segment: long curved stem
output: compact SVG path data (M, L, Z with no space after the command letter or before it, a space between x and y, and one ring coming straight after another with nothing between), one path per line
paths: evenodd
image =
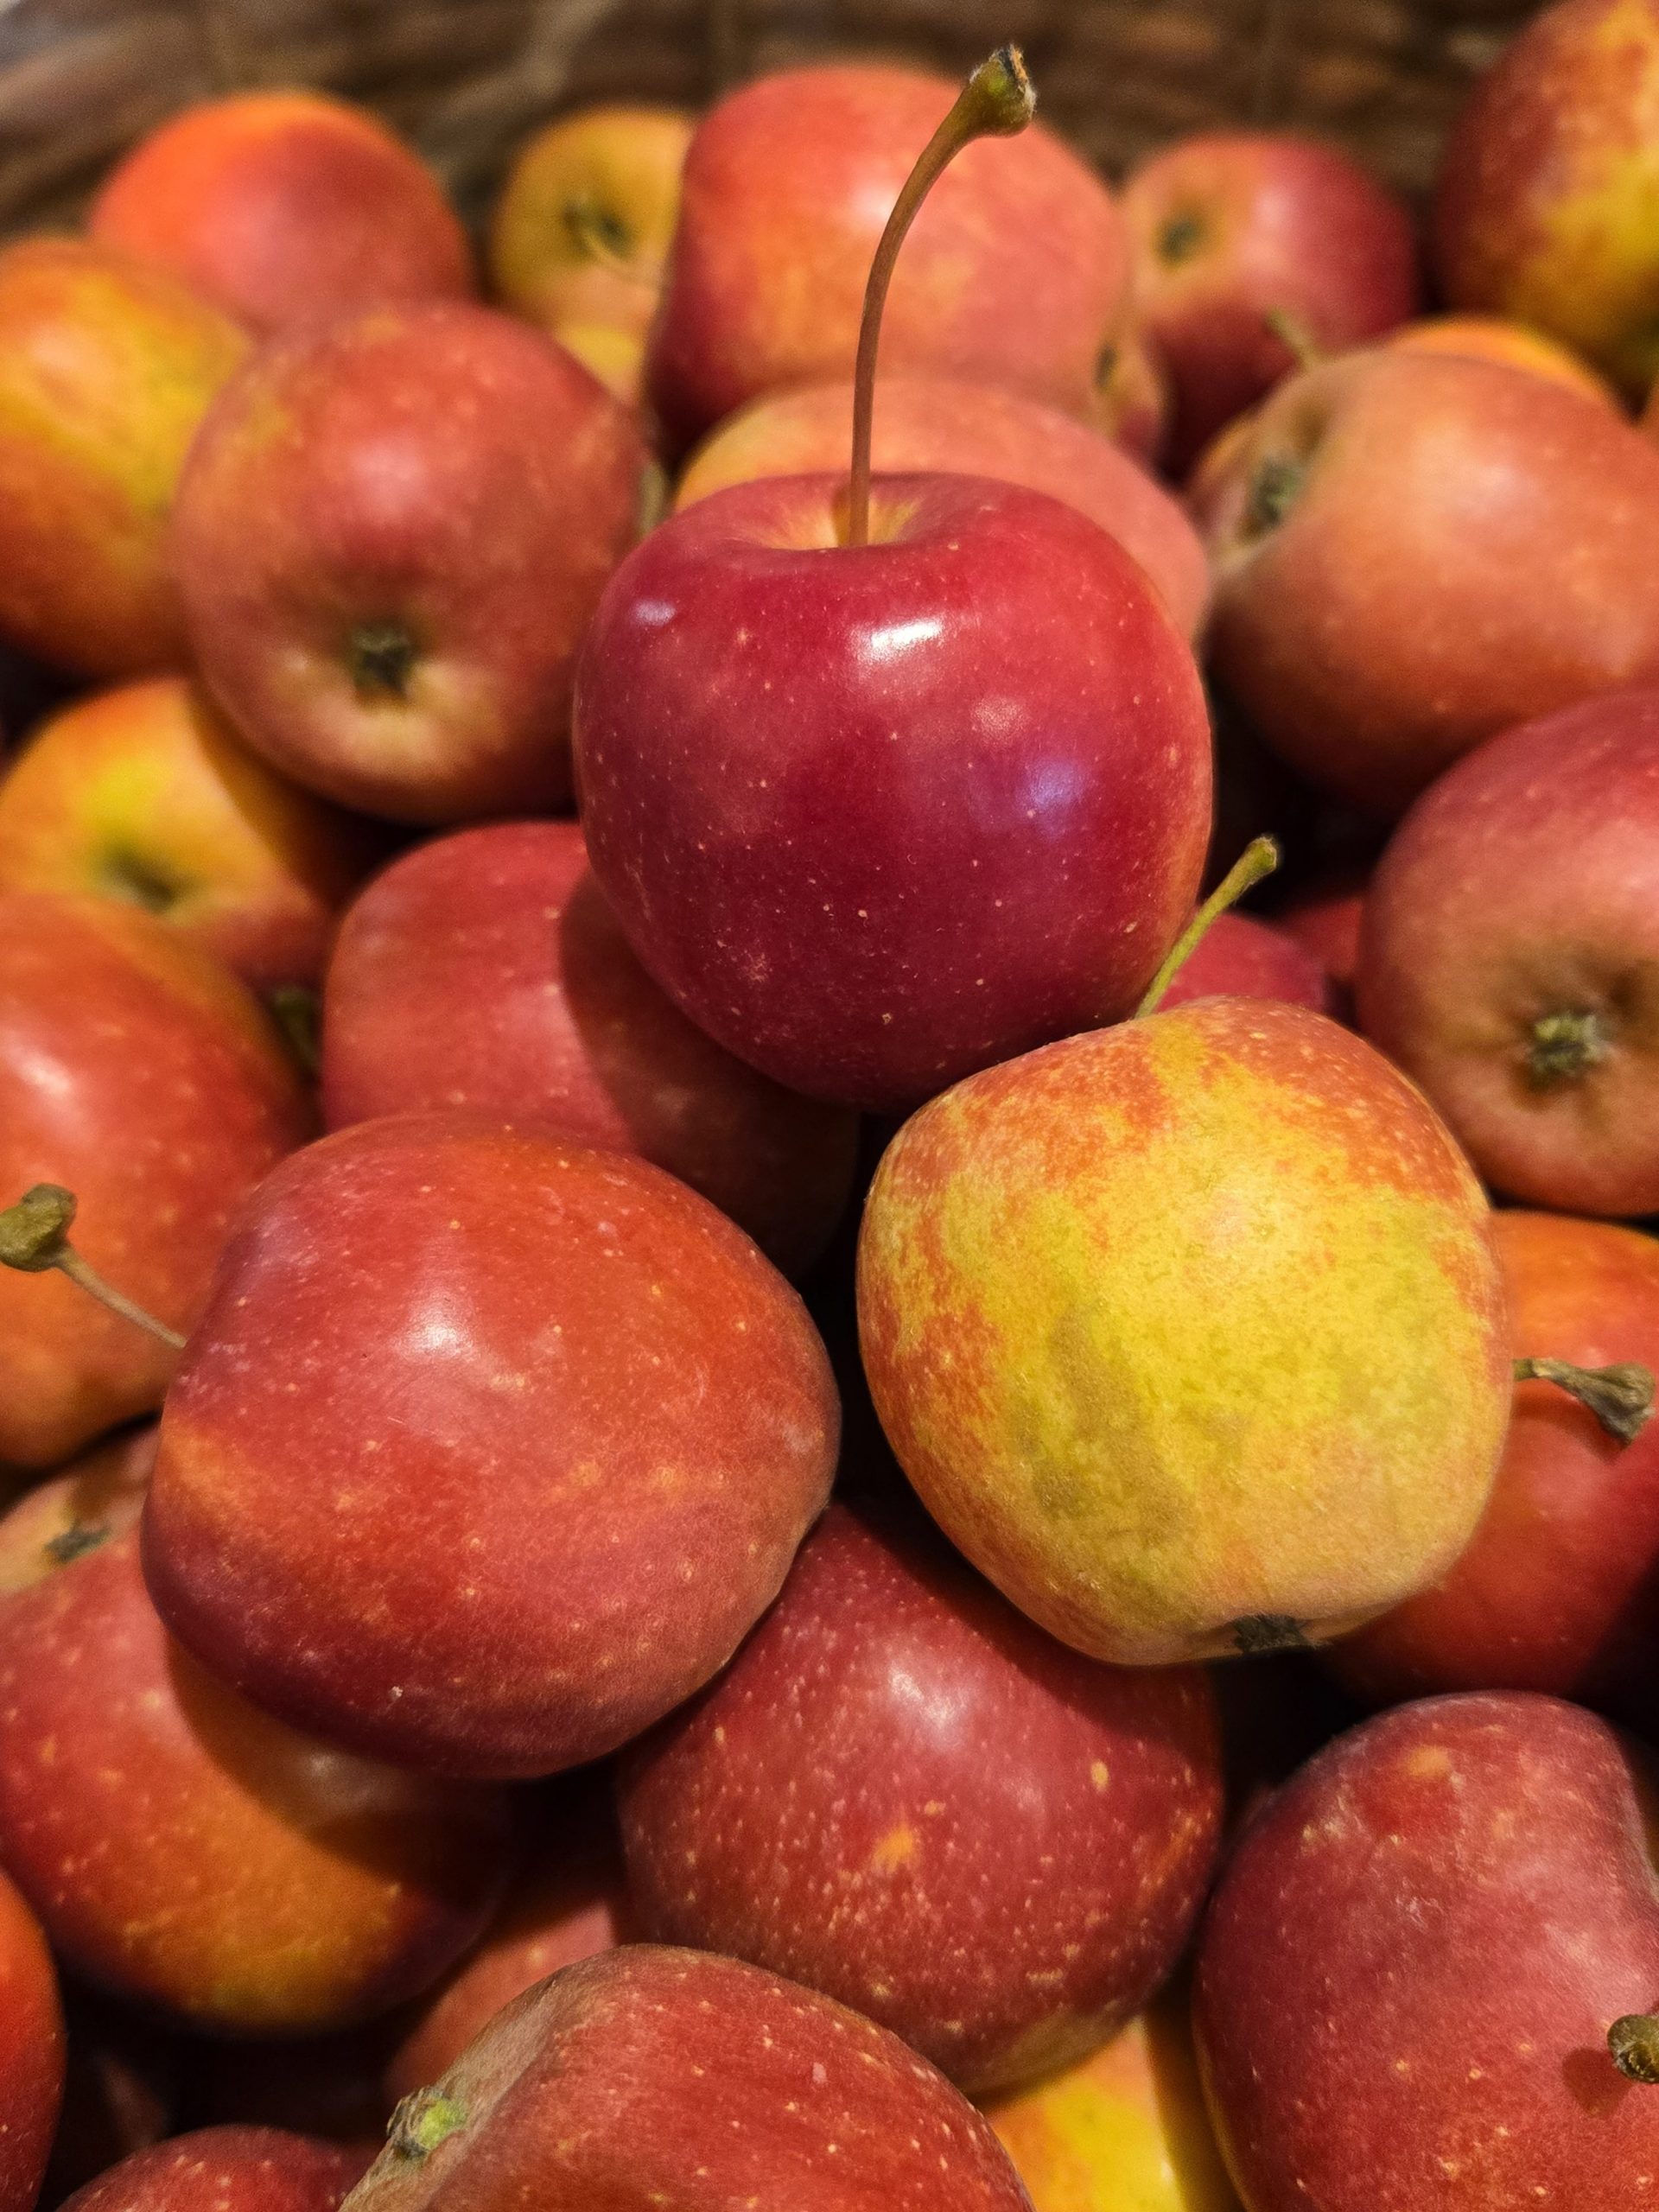
M1277 867L1281 850L1271 837L1260 836L1253 840L1218 886L1201 905L1166 957L1136 1009L1136 1019L1154 1013L1180 969L1217 918Z

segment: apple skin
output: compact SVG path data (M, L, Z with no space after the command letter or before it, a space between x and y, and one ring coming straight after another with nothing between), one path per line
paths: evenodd
M35 1586L64 1563L63 1550L86 1548L88 1538L101 1541L137 1525L153 1470L158 1437L157 1425L152 1421L135 1425L90 1447L45 1481L39 1481L0 1516L0 1599Z
M1274 927L1300 944L1320 964L1350 1008L1358 967L1361 926L1365 898L1376 862L1370 852L1363 857L1334 859L1296 887L1274 911Z
M1653 1670L1659 1657L1659 1425L1650 1423L1626 1446L1607 1435L1590 1412L1549 1383L1519 1383L1508 1443L1488 1508L1471 1544L1440 1582L1324 1654L1325 1663L1346 1687L1372 1706L1438 1692L1471 1689L1534 1690L1573 1698L1644 1728L1651 1726ZM1499 1212L1493 1224L1514 1313L1516 1357L1550 1357L1589 1368L1635 1361L1659 1372L1659 1242L1607 1223L1516 1211Z
M334 2212L364 2171L361 2156L335 2145L273 2129L216 2126L194 2131L132 2154L68 2198L63 2212Z
M398 1112L459 1106L537 1120L581 1142L642 1155L690 1185L742 1225L785 1272L799 1275L820 1256L850 1198L858 1135L854 1115L787 1092L721 1049L683 1016L639 966L589 870L581 830L573 822L496 824L439 838L399 858L365 890L345 916L325 989L321 1077L324 1116L330 1128Z
M893 67L846 64L778 72L732 92L702 118L690 145L667 284L648 356L648 389L671 442L681 449L749 399L787 385L851 376L871 258L902 184L959 90L946 79ZM1102 344L1121 322L1128 274L1123 221L1110 192L1077 156L1039 123L1016 137L968 145L936 183L909 234L893 279L882 325L881 360L888 372L944 373L1012 388L1083 416L1090 412Z
M1330 1637L1396 1603L1442 1573L1474 1530L1498 1463L1513 1390L1503 1293L1484 1194L1422 1096L1362 1039L1301 1007L1221 997L1071 1039L970 1078L920 1110L889 1144L866 1204L857 1268L863 1362L883 1427L902 1468L949 1537L1020 1608L1073 1648L1123 1665L1154 1664Z
M186 454L211 400L247 354L250 342L238 327L166 274L86 241L36 238L0 251L0 635L29 652L85 674L114 677L184 665L188 654L182 615L167 556L168 518Z
M1606 372L1634 402L1644 398L1659 370L1651 227L1659 168L1650 117L1659 90L1659 7L1651 0L1569 0L1539 11L1477 86L1446 140L1433 213L1433 247L1441 287L1453 308L1513 317L1572 346Z
M1096 365L1096 385L1089 419L1099 429L1150 469L1164 458L1173 403L1168 375L1147 334L1131 325L1103 349Z
M568 720L574 654L606 578L632 540L645 450L633 420L572 357L541 333L480 307L441 303L390 309L271 343L229 388L205 423L181 489L172 542L193 644L204 679L248 742L295 780L363 810L423 823L562 805L569 798ZM374 639L391 640L392 664L375 659Z
M0 1192L6 1205L39 1181L61 1184L79 1194L75 1247L97 1272L167 1323L186 1328L199 1310L232 1211L275 1162L308 1135L313 1114L296 1070L261 1007L240 982L151 916L109 900L16 893L0 896ZM0 1459L33 1469L54 1465L106 1428L156 1408L176 1361L168 1346L93 1305L86 1294L56 1274L27 1275L0 1272Z
M1211 922L1201 940L1182 964L1160 1003L1163 1012L1210 996L1235 996L1275 1000L1326 1014L1334 1012L1332 985L1322 967L1303 946L1272 924L1247 914L1225 912Z
M778 1602L716 1685L621 1757L618 1791L630 1892L646 1937L741 1956L833 1996L892 2030L971 2094L1011 2086L1077 2060L1138 2010L1176 1964L1211 1883L1219 1849L1223 1789L1214 1695L1200 1669L1120 1670L1080 1657L1033 1627L959 1560L920 1516L832 1506L804 1545Z
M55 1974L44 1935L22 1896L4 1873L0 1872L0 2106L6 2124L0 2130L0 2212L33 2212L52 2145L63 2097L66 2053L62 2017Z
M1325 790L1370 813L1395 815L1460 753L1520 719L1659 676L1659 601L1646 586L1659 563L1659 452L1629 423L1538 377L1484 361L1385 348L1325 364L1279 388L1233 446L1225 467L1207 469L1198 515L1217 571L1210 639L1216 673L1276 750Z
M1130 1010L1194 901L1209 829L1211 770L1207 712L1190 651L1141 568L1096 524L1043 494L980 479L932 475L878 480L868 546L837 543L836 478L780 477L728 488L668 520L635 549L602 600L579 671L575 741L583 821L594 872L642 962L685 1013L731 1050L793 1090L881 1111L899 1111L974 1068Z
M882 377L878 387L873 441L874 467L885 474L958 473L1020 485L1060 499L1101 524L1137 561L1158 587L1176 624L1190 637L1201 628L1211 595L1207 556L1189 518L1175 499L1117 446L1075 417L1018 394L948 377ZM851 445L853 386L841 382L768 394L720 425L692 455L679 481L675 506L683 508L722 486L762 477L831 471L846 467Z
M1640 1797L1645 1785L1629 1746L1600 1719L1555 1700L1512 1694L1423 1700L1362 1725L1321 1753L1260 1813L1236 1851L1211 1905L1198 1955L1194 2018L1207 2098L1230 2171L1249 2212L1372 2212L1382 2204L1430 2209L1548 2203L1631 2212L1650 2204L1656 2145L1653 2092L1621 2078L1605 2043L1613 2019L1649 2007L1659 1982L1659 1910Z
M246 749L199 688L184 677L162 677L105 691L67 706L35 733L0 779L0 891L63 892L117 897L143 906L259 990L319 982L339 909L376 859L384 842L370 828L286 782Z
M470 295L474 281L465 232L432 175L413 151L365 109L307 90L248 92L192 105L149 133L107 175L86 219L92 238L167 268L200 296L261 335L337 320L398 302Z
M1101 2049L1047 2080L985 2104L986 2114L1007 2149L1038 2212L1239 2212L1205 2107L1187 2020L1185 1989L1177 1988L1136 2017Z
M0 1857L39 1915L60 1956L98 1985L213 2034L281 2036L320 2032L385 2010L428 1986L483 1932L505 1882L510 1827L505 1791L434 1782L330 1749L249 1706L200 1668L167 1637L143 1586L130 1501L90 1526L78 1518L72 1480L64 1486L60 1552L39 1580L0 1599ZM0 1522L0 1550L14 1541Z
M1386 342L1394 348L1484 359L1541 376L1617 413L1623 413L1619 397L1605 378L1567 346L1526 325L1492 316L1443 315L1412 321L1390 333Z
M1659 1211L1659 720L1658 689L1600 698L1509 730L1459 763L1418 802L1383 852L1365 903L1356 996L1362 1028L1429 1093L1487 1181L1527 1204L1579 1212L1635 1216ZM1567 1018L1588 1024L1582 1065L1553 1062L1549 1028Z
M531 1777L604 1755L710 1679L773 1596L830 1485L839 1423L829 1361L801 1302L745 1236L696 1194L643 1162L462 1114L370 1122L321 1141L268 1179L229 1240L207 1309L169 1391L144 1528L146 1569L157 1605L179 1638L230 1684L293 1723L350 1748L426 1770L496 1778Z
M1222 428L1252 405L1298 365L1293 349L1271 325L1275 312L1290 317L1323 351L1343 352L1404 322L1416 313L1420 296L1414 231L1408 212L1382 185L1336 149L1280 132L1219 131L1183 138L1150 156L1127 180L1121 205L1131 242L1135 324L1149 336L1173 385L1173 411L1166 457L1179 474Z
M885 2030L817 1994L751 1966L708 1954L636 1944L569 1966L502 2012L438 2086L462 2122L423 2158L387 2148L351 2200L353 2212L415 2212L435 2203L499 2212L531 2202L607 2212L724 2212L741 2204L761 2212L1029 2212L1028 2202L990 2127L935 2069Z

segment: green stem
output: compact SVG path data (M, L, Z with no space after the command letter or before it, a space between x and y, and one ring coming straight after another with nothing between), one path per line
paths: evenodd
M182 1350L186 1339L104 1281L67 1240L78 1206L74 1194L62 1186L38 1184L10 1207L0 1211L0 1265L29 1274L56 1269L120 1318L137 1326L175 1350Z
M1200 906L1160 966L1136 1011L1137 1019L1155 1012L1177 974L1217 918L1278 865L1280 850L1272 838L1260 836L1253 841L1219 885Z

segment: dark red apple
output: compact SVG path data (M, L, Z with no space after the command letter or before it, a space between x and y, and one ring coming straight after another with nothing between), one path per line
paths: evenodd
M1251 915L1224 912L1211 922L1203 938L1184 962L1160 1002L1162 1011L1201 998L1221 995L1274 999L1327 1013L1333 1011L1332 982L1313 955L1284 931Z
M582 832L574 823L535 823L479 828L432 842L402 857L360 895L342 922L325 990L321 1079L325 1116L330 1127L400 1111L464 1106L540 1122L582 1142L639 1154L677 1176L740 1223L780 1267L798 1274L820 1255L850 1196L857 1136L855 1116L787 1092L721 1049L678 1011L639 966L589 870Z
M1431 1096L1488 1182L1531 1204L1586 1213L1639 1216L1659 1211L1659 689L1599 699L1510 730L1455 766L1416 804L1383 853L1365 903L1356 999L1362 1027Z
M798 1299L747 1238L703 1199L644 1162L461 1114L368 1122L321 1141L270 1176L242 1216L168 1397L144 1528L146 1567L158 1606L181 1640L233 1686L294 1723L366 1753L441 1771L498 1777L544 1774L613 1750L710 1679L771 1599L829 1490L838 1429L834 1388L823 1347Z
M1222 1792L1218 1736L1211 1689L1198 1669L1122 1670L1100 1665L1058 1644L971 1572L918 1514L833 1506L804 1546L779 1602L712 1690L624 1756L619 1787L630 1892L648 1936L741 1956L828 1993L893 2030L973 2094L1007 2088L1077 2058L1138 2010L1173 1967L1206 1891L1219 1846Z
M1659 1993L1659 1888L1643 1818L1644 1779L1630 1746L1595 1717L1553 1699L1494 1694L1420 1700L1360 1726L1321 1753L1259 1814L1237 1848L1211 1905L1198 1953L1194 2010L1206 2093L1229 2165L1249 2212L1369 2212L1559 2205L1564 2212L1647 2212L1659 2172L1659 2022L1653 2024L1654 2070L1634 2079L1614 2061L1610 2030L1630 2066L1642 2066L1643 2016Z
M337 2145L271 2129L218 2126L196 2131L133 2154L83 2188L68 2202L69 2212L334 2212L363 2171L363 2158Z
M386 2149L352 2200L354 2212L420 2212L420 2207L464 2206L467 2212L518 2212L527 2204L603 2212L1029 2212L1026 2195L988 2123L925 2062L886 2031L823 1997L750 1966L707 1954L633 1945L570 1966L506 2008L437 2085L405 2103Z
M44 1936L30 1910L3 1872L0 1872L0 2212L32 2212L51 2148L63 2094L65 2063L63 2024L55 1974Z

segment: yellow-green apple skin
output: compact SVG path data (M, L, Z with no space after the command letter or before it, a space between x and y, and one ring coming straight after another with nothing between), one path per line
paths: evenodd
M1028 2088L984 2102L982 2107L1020 2176L1036 2212L1239 2212L1205 2109L1187 2021L1185 1990L1177 1987L1128 2024L1118 2035L1088 2057Z
M1511 1392L1508 1317L1485 1196L1455 1144L1422 1096L1370 1046L1317 1013L1253 1000L1213 999L1052 1045L968 1078L918 1111L889 1146L872 1186L860 1241L858 1314L865 1366L881 1423L906 1474L948 1535L1014 1604L1070 1645L1118 1664L1160 1663L1325 1639L1435 1580L1467 1542L1484 1504L1506 1433Z

